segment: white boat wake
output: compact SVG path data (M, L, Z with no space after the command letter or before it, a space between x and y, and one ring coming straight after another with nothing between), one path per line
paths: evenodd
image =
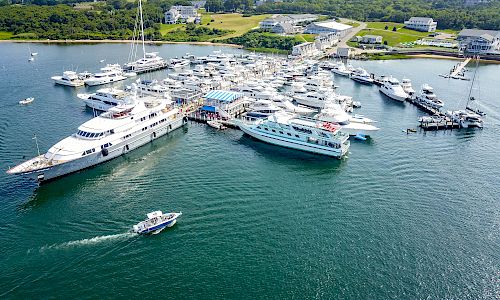
M79 247L87 246L91 246L103 243L108 242L119 240L124 240L138 235L137 234L130 232L118 234L110 235L98 236L91 238L78 240L57 244L50 245L46 245L40 248L40 253L48 250L56 250L72 248Z

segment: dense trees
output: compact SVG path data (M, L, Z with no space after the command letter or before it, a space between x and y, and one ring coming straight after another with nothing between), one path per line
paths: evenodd
M301 43L296 37L291 36L281 36L274 34L272 34L258 30L254 30L247 33L243 35L238 37L234 37L223 41L244 46L246 48L260 48L275 49L284 50L290 52L294 45Z
M350 1L342 0L316 0L312 2L308 0L291 0L286 2L278 3L267 2L263 5L257 8L257 13L312 13L325 14L335 17L342 17L351 18L364 21L381 21L402 22L413 16L426 16L431 17L438 21L438 28L446 29L447 28L460 29L465 28L500 29L500 0L492 0L488 3L483 4L471 7L466 7L463 0L436 0L432 1L424 0L354 0Z

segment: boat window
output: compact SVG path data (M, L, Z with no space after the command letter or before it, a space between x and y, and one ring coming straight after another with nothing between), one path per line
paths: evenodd
M288 136L291 136L291 133L287 133Z
M296 138L300 138L300 136L299 135L295 135Z
M267 131L268 131L268 128L263 128Z
M272 131L272 132L276 132L273 128Z
M284 134L283 131L279 131L280 134Z

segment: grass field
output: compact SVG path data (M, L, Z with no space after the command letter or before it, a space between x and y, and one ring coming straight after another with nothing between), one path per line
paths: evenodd
M213 28L229 30L233 30L236 31L223 37L228 38L242 35L252 29L258 27L260 21L264 20L266 18L270 15L255 15L248 17L244 17L240 14L234 13L229 14L204 14L202 18L202 26ZM214 22L210 22L213 18Z
M161 24L160 31L161 34L163 35L178 28L183 28L186 26L183 24Z
M10 39L13 35L14 34L10 32L0 31L0 40L6 40Z
M305 42L314 42L316 35L314 34L297 34L296 36L298 40Z

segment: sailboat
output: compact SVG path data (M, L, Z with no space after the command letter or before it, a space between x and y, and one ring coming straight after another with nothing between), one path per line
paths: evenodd
M138 13L140 21L140 29L141 33L142 49L143 57L138 60L125 64L123 68L125 72L134 73L138 74L161 69L167 68L168 64L162 57L158 56L158 52L146 52L145 47L144 24L143 19L142 0L139 0ZM135 42L132 45L130 58L135 57L136 48ZM134 40L135 38L135 30L134 32ZM136 25L137 28L137 22Z
M477 127L482 128L484 123L482 117L484 117L486 114L478 109L474 109L470 107L469 103L475 100L475 98L471 96L475 80L476 82L477 73L479 62L479 57L476 57L476 66L470 87L465 110L448 111L444 114L448 117L454 122L458 123L463 128Z

